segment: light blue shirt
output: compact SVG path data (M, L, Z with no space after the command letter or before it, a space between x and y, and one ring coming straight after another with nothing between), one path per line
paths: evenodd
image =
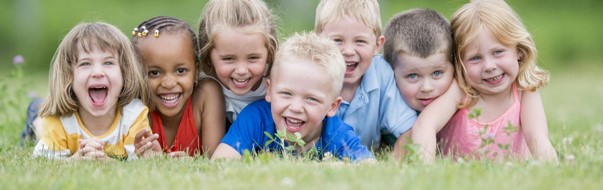
M397 137L412 127L417 117L417 113L407 105L397 88L391 66L385 61L381 55L377 55L373 57L371 65L367 69L357 89L351 102L342 101L336 115L349 125L353 127L355 132L360 138L362 144L374 150L378 150L381 140L381 129L385 129Z

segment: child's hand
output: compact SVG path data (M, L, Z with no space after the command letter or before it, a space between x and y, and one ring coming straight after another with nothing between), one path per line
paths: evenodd
M193 158L188 156L190 155L187 152L183 151L174 151L176 152L171 152L167 155L171 158Z
M137 156L142 157L149 157L155 155L160 155L162 150L160 145L157 140L159 136L157 135L159 134L152 134L150 130L146 129L144 129L136 134L134 143L135 145L135 152Z
M80 145L77 152L69 159L76 160L83 160L81 159L90 160L103 160L108 158L105 153L104 151L104 147L105 143L97 139L80 139L78 141Z

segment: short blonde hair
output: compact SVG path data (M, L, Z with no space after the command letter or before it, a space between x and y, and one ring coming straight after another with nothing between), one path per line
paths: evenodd
M141 95L147 94L146 81L146 75L142 67L128 38L116 27L106 23L100 22L93 23L81 23L77 25L68 32L61 42L53 58L49 79L49 93L41 108L40 115L43 117L50 116L61 117L70 115L76 112L80 106L73 90L74 74L72 65L77 63L81 51L88 53L94 51L99 51L112 53L118 60L124 84L117 102L117 108L120 109L133 100L140 97L145 104L149 102L149 98Z
M323 31L326 24L334 20L340 19L346 16L348 16L356 19L372 29L376 37L379 38L381 35L382 29L380 11L379 5L377 0L321 0L316 9L315 25L314 29L316 33L320 33Z
M453 35L454 42L457 48L455 56L456 62L455 68L459 85L466 93L470 95L471 100L460 106L464 107L472 105L477 101L478 92L469 85L466 80L466 71L462 59L468 45L477 38L480 29L488 29L496 39L501 43L507 46L515 46L519 52L523 55L519 61L519 72L515 83L523 90L533 91L546 85L549 81L549 73L536 65L537 59L537 50L531 35L521 21L520 17L513 10L505 1L495 0L478 0L466 4L454 13L451 22L451 28Z
M314 33L296 33L287 39L279 48L276 54L273 70L280 68L286 68L285 63L283 59L292 58L307 59L314 62L322 67L331 80L326 82L330 82L333 90L333 94L337 97L340 93L343 83L345 68L345 62L343 57L339 50L333 41L329 39L321 37Z
M425 58L437 53L443 53L447 56L447 60L453 63L453 57L452 55L454 50L450 25L444 16L430 9L411 9L395 16L390 20L388 25L384 31L384 37L387 39L384 44L384 58L393 68L397 61L397 56L401 53Z
M215 77L216 74L211 62L210 54L215 45L214 39L216 34L223 30L246 28L246 32L258 33L264 36L265 40L265 44L268 51L266 71L265 77L269 75L270 69L274 60L274 55L276 51L278 39L275 24L275 19L272 13L267 6L262 0L210 0L206 5L202 14L199 27L199 40L201 63L201 69L205 74Z

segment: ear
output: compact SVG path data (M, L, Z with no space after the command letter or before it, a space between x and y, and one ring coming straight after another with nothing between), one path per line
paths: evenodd
M342 100L342 97L340 96L338 96L335 101L331 104L329 109L327 113L328 118L329 117L333 117L336 114Z
M271 83L270 79L266 79L266 94L265 99L267 102L271 102Z
M385 40L384 35L383 37L382 35L378 37L375 45L375 49L373 54L376 55L377 55L383 46Z
M517 57L518 63L522 63L524 58L524 56L523 51L522 51L519 49L517 49Z

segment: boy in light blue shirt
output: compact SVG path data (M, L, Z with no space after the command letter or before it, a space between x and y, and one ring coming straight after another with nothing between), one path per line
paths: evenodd
M337 114L344 122L352 126L361 139L362 144L374 150L378 150L381 143L382 130L398 137L412 127L417 116L416 112L409 107L405 102L397 88L391 66L378 54L384 42L384 38L381 34L381 22L378 2L374 0L322 0L316 9L315 32L320 35L332 39L338 46L346 64L346 71L341 94L343 100Z

